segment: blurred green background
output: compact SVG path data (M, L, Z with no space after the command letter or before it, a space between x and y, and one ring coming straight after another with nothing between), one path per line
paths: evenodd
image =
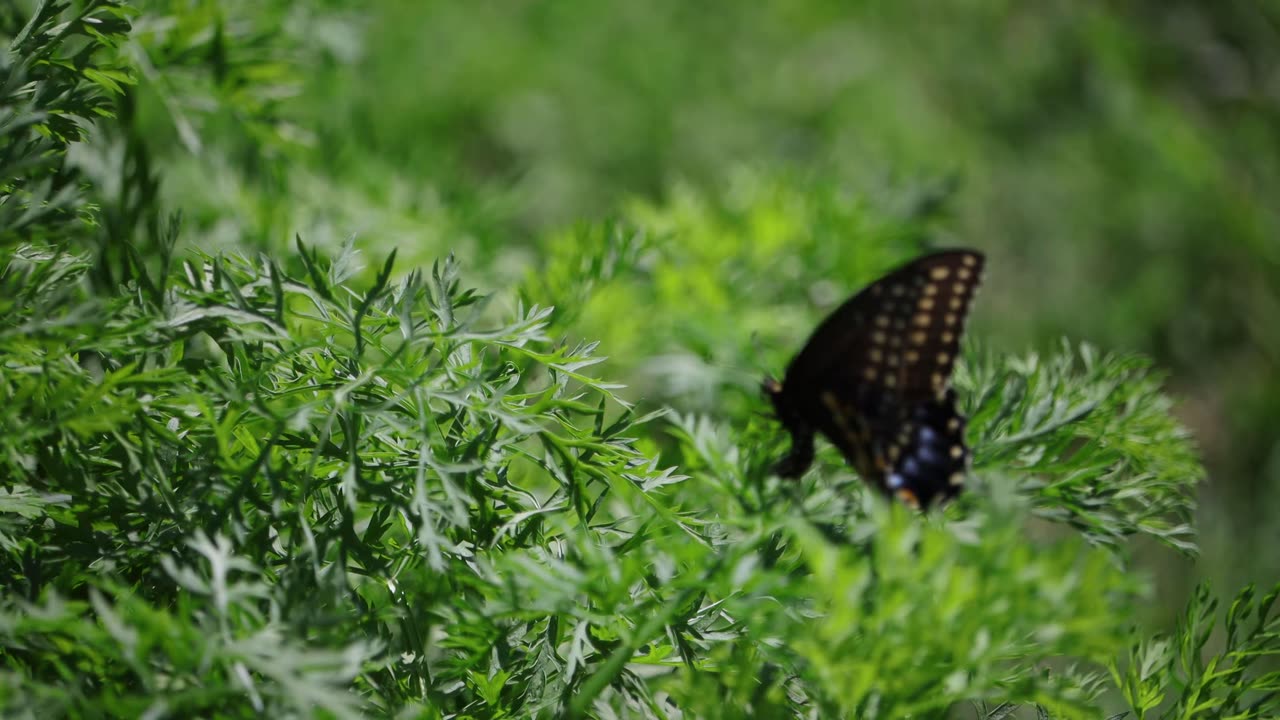
M1201 493L1202 575L1226 587L1280 576L1280 439L1280 209L1280 2L1086 2L965 0L728 2L562 0L554 2L312 2L141 3L132 47L144 67L142 126L165 171L164 195L203 247L282 248L299 233L307 242L338 245L350 238L374 257L397 247L405 267L456 251L471 282L514 304L517 284L529 302L553 302L550 279L612 231L588 223L615 218L649 236L689 243L692 261L656 264L638 249L630 279L602 287L570 322L581 337L599 338L637 393L684 407L714 407L718 381L745 388L796 350L810 327L735 283L776 269L750 262L757 244L794 242L808 249L780 272L819 310L925 244L964 244L986 250L990 268L971 335L997 353L1052 347L1064 335L1109 349L1146 351L1170 371L1179 414L1199 438L1211 476ZM91 172L110 162L86 155L80 163ZM1181 593L1189 579L1173 574L1167 588ZM869 237L880 244L848 258Z

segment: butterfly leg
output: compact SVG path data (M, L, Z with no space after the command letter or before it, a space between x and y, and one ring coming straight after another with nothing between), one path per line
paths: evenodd
M815 454L814 439L814 434L812 430L791 428L792 442L791 448L787 455L775 465L774 472L778 475L785 478L797 478L804 474L812 463Z

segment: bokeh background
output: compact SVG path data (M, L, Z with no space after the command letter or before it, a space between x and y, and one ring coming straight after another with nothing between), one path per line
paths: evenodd
M184 212L189 237L206 248L285 249L297 235L324 246L351 241L375 258L396 247L406 268L455 251L464 261L468 280L512 304L594 239L608 237L611 218L648 233L697 236L701 263L683 269L658 266L628 287L601 288L576 323L582 337L597 337L637 395L688 408L715 406L717 381L750 384L767 364L715 357L713 335L749 350L752 332L734 323L744 311L769 319L770 305L735 296L722 269L760 243L820 233L833 263L810 251L787 269L820 308L836 301L871 270L838 267L840 244L883 234L904 258L911 244L970 244L990 254L990 269L972 335L995 353L1054 347L1063 335L1111 350L1148 352L1167 370L1178 414L1196 434L1211 476L1200 495L1201 562L1191 567L1162 556L1166 608L1177 608L1192 580L1206 577L1223 588L1280 576L1280 115L1280 2L910 0L743 2L726 0L422 2L141 2L132 48L144 70L138 112L156 163L163 166L165 202ZM105 175L111 159L86 152L80 164ZM768 348L769 359L783 358L795 348ZM684 316L699 316L697 334L682 324ZM905 241L892 228L911 227Z

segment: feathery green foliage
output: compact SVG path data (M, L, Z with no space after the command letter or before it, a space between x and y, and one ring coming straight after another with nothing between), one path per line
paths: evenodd
M1152 717L1262 717L1275 711L1275 596L1244 591L1228 613L1222 649L1212 646L1213 596L1201 590L1175 635L1150 637L1132 625L1148 586L1126 549L1136 534L1193 552L1191 487L1203 473L1147 362L1072 345L1046 357L969 352L955 379L969 409L978 483L946 511L920 515L879 500L828 447L801 482L784 482L767 471L786 443L755 388L760 371L779 369L813 323L848 290L916 251L930 236L930 215L919 207L896 215L838 186L744 172L722 197L680 189L669 203L634 205L618 223L583 227L555 238L541 268L512 293L481 296L450 257L423 271L395 266L395 253L367 267L353 244L334 254L297 241L294 253L256 256L183 250L178 223L162 223L145 137L119 126L137 163L110 193L83 178L85 192L64 194L68 135L42 142L46 92L78 98L82 121L107 87L82 85L97 66L124 73L111 49L125 27L53 22L82 11L124 18L119 4L41 5L27 45L14 44L5 66L43 75L16 124L4 142L7 173L0 229L0 713L8 717L557 717L858 718L1011 717L1025 703L1045 717L1097 718L1104 709ZM40 64L90 35L75 64ZM635 369L649 378L637 391L610 379ZM129 198L128 209L94 207L93 197ZM221 40L183 31L189 43L217 50ZM1038 533L1035 517L1063 522L1062 532Z
M1171 403L1160 391L1161 376L1151 371L1150 362L1142 357L1102 355L1088 344L1075 348L1065 342L1056 357L992 358L989 353L974 363L964 364L957 373L956 386L967 392L972 439L978 450L973 464L979 472L990 468L992 478L1011 473L1020 489L1037 497L1037 514L1075 526L1092 542L1115 546L1129 535L1145 534L1188 554L1196 551L1191 523L1194 487L1204 477L1187 432L1171 415Z
M54 713L86 711L101 691L119 695L119 708L162 707L185 714L232 706L295 711L334 691L332 663L289 659L304 650L345 655L388 703L418 691L426 701L454 682L474 682L494 642L517 630L484 610L513 587L490 564L531 546L546 552L581 524L579 544L601 543L630 518L617 512L674 480L619 437L630 421L603 424L603 402L610 390L579 372L594 361L588 348L555 347L541 333L547 311L533 306L498 327L479 326L471 318L479 298L458 288L454 263L392 283L390 260L372 284L358 292L341 282L357 268L351 253L329 263L300 248L307 274L292 278L272 263L222 258L191 259L170 279L164 305L153 305L143 296L119 299L97 312L50 321L37 305L9 306L3 382L7 498L6 513L4 585L9 591L6 655L26 670L9 688ZM73 625L88 607L114 635L100 688L54 700L62 666L109 650L86 645L62 661L52 650L67 626L32 627L19 610L28 602L46 604L49 616ZM115 647L125 637L155 631L137 623L187 623L205 639L189 664L173 664L162 648ZM45 298L78 286L87 265L60 257L71 269L42 277L11 262L3 274L18 297ZM174 675L167 689L155 687L149 657ZM259 641L267 637L291 639L267 653ZM30 266L43 259L20 248L14 255ZM200 693L179 690L188 683L205 687Z
M41 2L29 19L6 13L0 14L0 36L8 39L7 52L0 52L0 243L7 244L22 238L54 242L86 233L75 213L83 204L78 173L65 162L69 145L82 139L95 120L114 116L112 98L133 82L131 69L114 51L129 31L128 15L122 3L115 0L87 0L72 9L72 2Z
M1224 621L1225 637L1215 640L1217 600L1205 586L1198 587L1174 633L1139 639L1125 657L1125 664L1112 666L1112 676L1138 719L1188 720L1205 717L1250 719L1276 717L1280 712L1280 634L1280 617L1278 613L1279 584L1260 597L1253 585L1242 589L1228 609Z

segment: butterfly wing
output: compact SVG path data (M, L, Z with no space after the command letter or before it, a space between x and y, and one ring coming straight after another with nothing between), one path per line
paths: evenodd
M915 404L903 413L895 432L885 432L873 439L873 469L868 477L873 478L883 490L914 506L928 506L936 501L954 497L963 487L971 453L964 442L965 420L957 411L954 391L949 388L939 395Z
M887 274L841 305L822 322L789 367L782 383L771 391L779 413L793 434L793 448L810 441L802 435L818 430L828 437L866 480L910 502L930 503L935 497L954 495L962 481L969 454L963 443L963 419L957 411L949 380L967 315L984 266L984 256L973 250L950 250L921 257Z

